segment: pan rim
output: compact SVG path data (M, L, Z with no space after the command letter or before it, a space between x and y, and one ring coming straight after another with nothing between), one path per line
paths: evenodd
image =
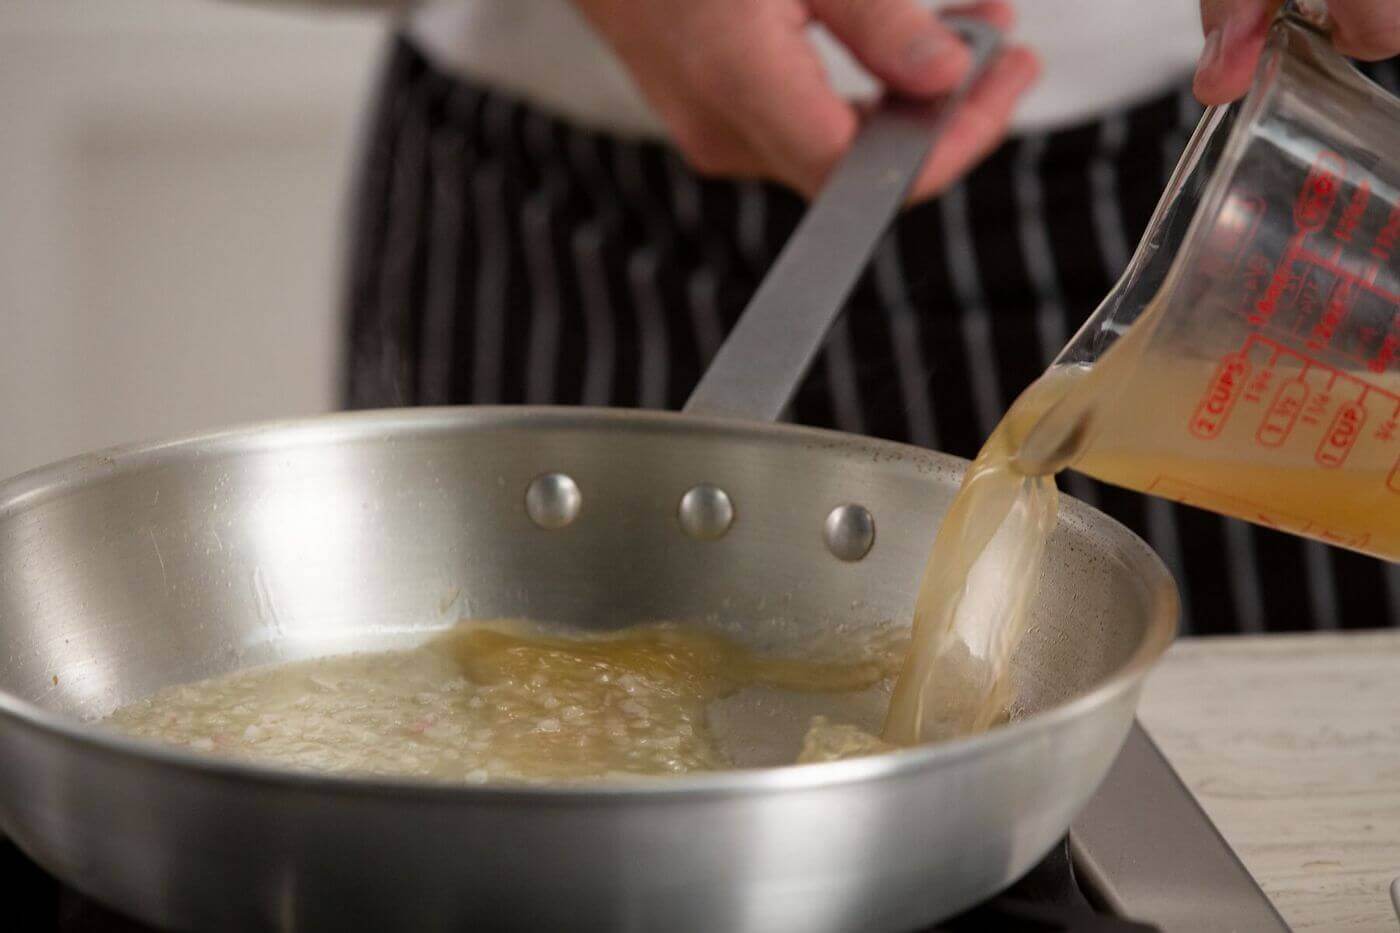
M1177 635L1180 605L1176 584L1158 555L1137 534L1093 507L1062 493L1060 520L1082 529L1091 521L1108 526L1121 546L1108 556L1132 565L1150 599L1144 637L1118 669L1085 693L1032 715L975 735L841 761L704 772L629 781L583 781L553 784L462 784L407 777L321 773L203 755L105 729L93 722L54 712L0 688L0 718L60 740L151 767L170 767L209 778L299 791L354 796L413 797L423 801L593 803L645 799L662 801L820 789L878 780L894 780L992 753L1040 734L1050 735L1135 690ZM134 470L164 454L179 451L195 455L371 437L390 427L400 432L486 427L599 427L679 430L716 436L763 437L769 443L821 442L828 448L848 447L866 457L873 449L960 473L968 460L904 444L822 428L637 409L504 405L422 407L339 413L258 422L119 446L68 458L0 481L0 521L68 488Z

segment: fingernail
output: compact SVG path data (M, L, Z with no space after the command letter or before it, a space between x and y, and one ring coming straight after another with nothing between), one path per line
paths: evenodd
M939 35L923 35L915 38L906 45L903 55L905 64L911 67L917 67L925 64L947 53L953 43L950 37Z
M986 82L1000 82L1006 84L1016 93L1023 91L1038 79L1040 71L1039 59L1025 47L1014 46L1001 53L980 80Z
M1241 47L1258 39L1259 35L1267 29L1271 14L1270 3L1255 0L1248 0L1230 6L1228 15L1208 33L1197 68L1197 77L1210 81L1239 51Z
M1220 61L1223 42L1223 27L1216 27L1210 31L1206 38L1197 67L1197 73L1198 77L1209 79L1218 67Z
M959 40L947 34L934 33L916 37L905 46L903 53L904 66L910 71L922 71L935 62L944 62L955 63L970 55L964 44Z
M1033 57L1029 57L1019 65L1016 74L1017 92L1023 91L1035 84L1040 75L1040 65L1039 60Z
M1270 4L1262 2L1242 4L1232 8L1232 14L1225 21L1220 42L1220 54L1228 57L1240 44L1255 38L1265 30L1271 17Z

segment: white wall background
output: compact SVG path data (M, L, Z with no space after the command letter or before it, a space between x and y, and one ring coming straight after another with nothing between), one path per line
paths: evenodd
M324 411L337 399L339 257L347 177L356 157L355 141L380 53L384 22L376 17L190 0L0 0L0 478L84 450L241 421Z

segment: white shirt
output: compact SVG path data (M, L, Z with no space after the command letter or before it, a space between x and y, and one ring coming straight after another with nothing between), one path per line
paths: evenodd
M488 83L582 124L630 135L663 136L664 130L617 59L566 0L439 0L411 14L409 36L441 68ZM1025 0L1017 5L1019 24L1013 36L1037 50L1045 65L1041 80L1022 102L1012 128L1019 133L1066 126L1159 93L1189 75L1202 44L1197 0ZM813 38L820 48L834 87L851 98L873 97L878 86L823 29L814 26Z

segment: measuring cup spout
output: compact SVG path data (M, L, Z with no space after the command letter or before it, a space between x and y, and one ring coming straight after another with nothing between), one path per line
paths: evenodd
M1019 445L1011 463L1022 474L1028 476L1041 476L1055 474L1071 467L1087 447L1093 421L1092 413L1082 404L1076 404L1071 399L1063 399L1036 422Z

